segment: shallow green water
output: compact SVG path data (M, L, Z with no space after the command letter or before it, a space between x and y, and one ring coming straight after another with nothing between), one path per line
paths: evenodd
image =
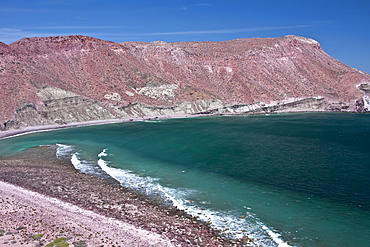
M258 243L267 246L370 246L370 114L316 113L308 114L287 114L264 116L211 117L127 123L84 127L37 133L7 139L0 141L0 155L12 153L32 146L59 143L67 146L60 146L60 155L69 155L77 168L87 172L94 172L101 169L122 182L123 186L130 186L150 195L157 194L170 201L175 205L204 220L208 220L231 236L240 237L246 234L252 235Z

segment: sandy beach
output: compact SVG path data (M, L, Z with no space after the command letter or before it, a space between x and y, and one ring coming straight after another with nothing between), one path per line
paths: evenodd
M88 243L93 246L105 245L128 246L174 246L169 239L152 232L137 228L131 225L121 221L103 216L69 203L9 184L9 183L0 182L0 210L2 220L0 224L0 229L3 229L5 235L4 240L0 242L0 246L8 246L9 244L29 246L41 245L42 241L51 242L58 238L65 238L68 242L81 245L84 243ZM14 221L16 222L18 228L14 229Z
M211 116L214 114L209 114L195 115L189 114L187 115L173 115L169 116L167 115L151 117L147 117L125 118L120 118L100 120L96 120L80 122L63 124L44 125L38 126L30 126L18 129L13 129L2 131L0 131L0 140L2 139L34 132L48 131L53 130L67 128L85 126L94 125L109 124L127 122L135 121L158 120L162 119L181 118L195 117L204 116Z
M119 185L117 181L108 178L102 179L95 176L81 173L74 169L69 160L60 160L55 157L56 145L31 148L17 154L0 158L0 212L2 219L0 226L0 246L43 246L54 241L65 241L71 246L236 246L241 244L224 239L207 225L193 218L174 208L162 205L160 200L149 199Z

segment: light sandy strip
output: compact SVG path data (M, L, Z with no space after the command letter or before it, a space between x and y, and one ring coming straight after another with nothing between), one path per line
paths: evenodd
M197 117L204 116L211 116L214 114L204 114L200 115L186 114L181 115L167 115L140 117L126 118L128 119L120 118L114 119L98 120L84 121L80 122L76 122L60 125L61 124L48 125L44 125L24 127L20 129L12 129L4 131L0 130L0 139L12 137L31 133L44 131L48 131L73 127L78 127L94 125L98 125L118 123L135 121L156 120L166 119L179 118Z
M159 235L133 226L124 222L102 216L91 211L85 210L77 206L49 197L0 181L0 205L1 227L9 232L9 224L14 226L13 230L20 226L25 226L32 229L35 234L45 233L45 240L56 239L55 228L60 230L63 228L62 232L70 237L70 241L85 240L89 246L112 246L112 242L118 244L118 246L173 246L169 239ZM42 220L42 224L37 225L36 223ZM60 231L57 236L61 236Z

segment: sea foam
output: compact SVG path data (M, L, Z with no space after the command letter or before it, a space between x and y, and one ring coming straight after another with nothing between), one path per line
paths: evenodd
M257 219L255 215L249 213L244 217L239 217L231 212L224 212L205 208L204 205L195 205L192 201L188 200L189 196L197 193L197 191L184 188L171 188L163 186L159 184L159 179L150 177L144 177L133 174L130 170L125 170L116 168L109 166L110 161L103 159L109 156L107 149L103 149L98 155L98 164L101 169L109 175L120 182L122 186L134 189L149 196L158 196L175 207L204 222L210 223L213 228L218 230L225 236L235 239L242 239L245 235L253 239L255 244L259 246L271 246L286 247L291 246L280 238L280 235Z
M74 146L62 144L56 144L57 148L56 150L56 154L57 158L68 158L70 157L72 153L75 148Z
M76 169L84 173L88 173L93 174L100 176L101 175L101 171L100 167L97 166L96 161L97 160L92 160L92 161L81 159L80 154L81 150L79 150L76 146L72 145L60 144L56 144L57 146L56 155L58 159L69 159L74 167Z

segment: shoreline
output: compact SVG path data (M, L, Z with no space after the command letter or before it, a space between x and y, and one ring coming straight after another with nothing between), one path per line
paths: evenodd
M0 140L4 138L9 138L20 135L37 132L48 131L67 128L85 126L107 124L121 123L123 122L140 121L155 120L175 118L187 118L215 116L240 116L241 114L198 114L196 115L189 115L169 116L147 117L136 118L126 119L115 119L101 120L89 121L77 123L73 123L65 125L57 125L37 126L14 130L4 131L0 132ZM212 237L210 239L208 235L208 240L215 241L222 244L222 246L238 246L246 241L250 244L254 241L247 236L238 242L232 241L228 239L220 237L217 232L217 230L212 229L205 223L193 218L180 210L168 209L160 209L164 212L168 212L165 214L176 215L176 218L180 217L184 217L192 222L196 222L196 226L195 229L202 228L206 232L216 234ZM14 182L5 181L10 184L25 188L25 189L38 192L43 195L47 196L53 199L58 198L65 203L66 201L64 197L66 195L61 196L48 192L46 194L41 185L34 187L27 188L21 183L22 179L20 181ZM100 208L93 210L95 206L91 206L89 203L81 205L79 201L75 199L68 201L72 205L78 206L85 210L89 210L98 214L99 215L111 218L115 218L111 213L107 212L102 213L102 209ZM4 164L2 164L4 157L0 158L0 180L4 182L4 177L2 177L2 168L4 168ZM148 198L136 194L136 199L141 202L148 203ZM37 157L37 162L42 163L48 162L49 159L43 160L42 155ZM69 160L67 160L68 166L72 166L73 173L82 173L77 171L73 166ZM150 202L144 207L158 207L158 204L154 204ZM98 179L99 180L103 180L95 176L90 175L86 174L84 176L94 177L94 181ZM154 227L153 230L155 233L163 232L163 229L159 230ZM165 238L173 233L165 230L166 234L163 235ZM46 174L46 178L53 179L53 175ZM108 182L113 189L115 189L114 182ZM142 224L135 219L138 224L139 229L142 229ZM41 151L39 150L46 147L38 147L29 149L39 149L38 154ZM20 155L25 160L24 151L22 151ZM26 167L22 173L31 171ZM10 157L18 157L19 153L14 155L10 155ZM11 232L15 230L19 225L9 230ZM52 158L50 162L54 162L56 157L54 153L54 161ZM0 182L0 194L2 189L2 183ZM123 188L121 189L127 193L127 188ZM75 180L71 179L71 184L74 184ZM197 245L186 245L186 244L182 246L199 246ZM285 113L298 113L296 112L282 112ZM300 113L311 113L309 112L297 112ZM244 115L253 115L251 114L242 114ZM129 222L134 219L128 219ZM45 166L45 164L42 164L41 167ZM82 193L86 193L85 189ZM185 227L189 229L189 225ZM148 228L144 228L144 230L148 230ZM33 177L35 180L36 174ZM117 204L112 206L117 207ZM150 228L149 232L153 231ZM0 227L0 234L2 229ZM117 212L113 213L113 215L116 214ZM148 246L146 245L139 245L142 246ZM269 114L275 114L274 112ZM67 168L71 170L71 167ZM39 177L38 173L36 177ZM204 229L201 227L207 227ZM0 236L0 242L2 239ZM22 162L18 160L17 162ZM0 247L2 247L1 242ZM104 180L107 182L107 179ZM222 240L218 239L222 238Z
M118 185L115 180L101 179L94 175L82 173L76 170L68 159L60 160L55 157L56 145L50 145L31 148L9 156L0 158L0 193L4 199L0 200L0 215L6 215L0 225L0 229L5 235L0 238L0 245L8 241L1 241L7 238L13 238L14 246L22 242L22 246L35 246L36 245L23 245L28 243L36 244L41 241L41 245L61 237L65 238L69 243L82 241L89 246L114 246L112 243L123 241L115 246L241 246L241 242L232 241L222 237L206 223L200 221L175 208L161 206L151 199ZM120 230L111 227L112 222L104 226L104 231L100 229L102 219L112 219L116 225L120 222L125 226ZM33 200L27 197L36 193L47 201ZM60 209L61 204L68 204L69 211ZM92 221L88 221L83 216L86 212L90 215ZM20 192L9 190L9 186L15 186ZM9 215L6 210L13 207L13 212ZM45 234L39 239L33 238L41 234ZM147 240L147 235L156 241ZM61 202L52 204L54 200ZM75 222L72 226L69 222ZM124 229L136 229L135 231ZM138 232L135 236L132 232ZM69 215L66 220L65 214Z
M173 246L169 239L152 232L134 227L124 222L103 216L69 203L47 196L4 182L0 181L0 192L2 200L1 203L7 200L7 209L0 210L5 212L3 221L0 225L1 229L8 238L4 241L0 242L0 246L7 245L20 243L25 246L31 246L42 245L42 241L51 242L59 237L65 238L68 242L72 242L73 245L83 245L83 243L102 244L94 239L86 241L82 236L95 233L95 239L104 234L106 241L126 246L133 246L139 244L145 246ZM15 218L8 216L15 212L27 220L18 220L18 228L12 229L5 222ZM64 231L69 233L55 237L56 228L52 226L64 225ZM27 227L31 225L38 230L34 230L30 238L26 233ZM31 221L40 221L42 217L43 225L49 228L41 228ZM125 243L119 243L116 238L125 240ZM35 217L35 213L42 216ZM52 217L48 216L51 213Z
M207 116L217 116L214 114L186 114L182 115L168 115L149 117L124 118L120 118L99 120L95 120L79 122L75 122L64 124L59 124L41 125L25 127L25 128L5 130L0 131L0 140L3 139L9 138L26 134L45 131L49 131L61 129L78 127L98 125L111 124L128 122L143 121L152 120L175 119L187 118ZM217 114L218 116L222 114Z
M214 116L227 116L268 115L280 114L307 113L338 113L334 111L320 111L309 110L305 111L286 111L266 112L262 112L236 113L207 113L203 114L199 113L195 114L171 115L150 116L127 118L118 118L98 120L94 120L79 122L75 122L64 124L55 124L43 125L29 126L24 128L16 129L4 130L0 130L0 140L13 137L31 133L47 131L51 131L61 129L79 127L98 125L111 124L129 122L143 121L154 120L177 119L186 118L209 117ZM339 113L358 113L356 112L352 112L340 111Z

